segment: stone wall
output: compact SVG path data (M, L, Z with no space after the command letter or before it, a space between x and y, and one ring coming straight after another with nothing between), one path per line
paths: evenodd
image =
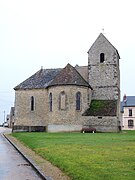
M92 98L88 99L88 94L92 95L90 89L86 88L87 87L73 86L58 86L56 87L50 87L47 91L46 89L42 90L32 90L16 91L15 112L15 127L19 126L19 131L28 131L32 129L28 127L37 126L41 126L45 127L46 125L46 131L52 132L69 131L81 131L82 127L90 127L88 126L95 127L98 131L105 132L117 132L118 130L119 123L118 122L118 118L116 117L104 117L86 116L82 116L83 112L88 108L88 102L92 101L91 100L91 99ZM61 91L64 91L67 96L66 103L66 109L64 110L60 110L59 107L59 95ZM80 111L76 111L76 95L75 97L77 91L81 92L81 102L82 106ZM31 113L30 104L30 99L31 95L35 97L35 111ZM52 108L52 112L49 111L49 95L50 91L52 94L52 100L53 104ZM24 128L20 129L20 127L27 127L29 128Z
M49 112L49 124L52 125L82 125L83 121L82 114L89 106L89 104L88 104L91 100L91 94L90 89L86 87L75 86L71 86L67 85L69 86L56 86L49 88L48 94L51 93L52 93L53 99L53 103L52 112ZM64 110L59 109L59 96L62 91L64 91L66 95L66 105ZM79 91L81 94L81 110L76 110L76 93ZM90 98L88 100L88 94L90 94Z
M49 88L48 90L46 89L21 90L17 90L15 94L15 121L14 125L19 126L17 125L24 126L38 126L57 125L82 125L83 121L82 117L82 113L89 107L89 104L88 104L91 100L91 91L90 89L86 87L75 86L71 86L67 85L69 86L54 86ZM59 100L60 94L63 90L64 91L66 95L66 105L64 110L59 109ZM81 94L81 107L80 111L76 110L76 93L79 91ZM31 96L33 96L35 101L35 107L34 111L31 111ZM49 106L49 94L52 93L52 112L50 111ZM87 95L90 94L89 96Z
M89 117L84 117L84 122L83 126L86 127L92 127L96 128L97 131L102 132L118 132L119 130L119 126L120 126L118 117L114 116L115 117L111 116L113 117L107 116L98 116L100 117L94 116L87 116Z
M104 116L102 117L98 116L100 117L92 116L81 116L81 121L78 121L78 124L69 124L69 125L64 123L62 124L49 124L47 128L47 131L50 132L81 132L81 129L85 127L85 128L92 127L96 128L97 132L119 132L120 125L117 117Z
M43 126L47 125L48 119L48 101L47 90L45 89L34 89L32 90L17 90L15 93L15 125L35 126ZM35 107L34 111L31 111L31 96L33 96L34 97Z

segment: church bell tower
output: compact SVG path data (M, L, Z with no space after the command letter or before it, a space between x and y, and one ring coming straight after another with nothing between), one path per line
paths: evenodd
M91 47L88 52L88 67L89 79L89 83L93 89L92 99L103 100L116 100L120 99L120 78L119 61L120 57L118 52L116 48L109 42L105 36L101 33Z

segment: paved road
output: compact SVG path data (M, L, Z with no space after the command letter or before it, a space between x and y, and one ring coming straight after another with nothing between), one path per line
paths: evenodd
M6 128L4 128L0 127L0 180L39 180L41 179L36 173L26 160L22 157L8 141L3 137L2 133L7 131L11 131L10 129Z

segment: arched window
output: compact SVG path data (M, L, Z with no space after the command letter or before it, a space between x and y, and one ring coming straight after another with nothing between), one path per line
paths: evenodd
M49 96L49 108L52 113L52 93L50 93Z
M78 92L76 94L76 110L81 110L81 94L82 93Z
M35 107L34 108L35 105L34 98L35 97L31 96L31 111L34 111Z
M105 57L104 53L101 53L100 56L100 63L103 63L105 61Z
M134 124L134 121L132 120L128 120L128 126L129 128L133 128Z
M64 91L63 90L60 94L59 99L59 109L61 110L65 110L66 108L66 95Z

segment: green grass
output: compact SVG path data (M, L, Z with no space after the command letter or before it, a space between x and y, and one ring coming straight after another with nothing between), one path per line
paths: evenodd
M131 180L135 179L135 131L126 131L122 133L95 133L90 134L86 133L87 134L75 133L13 133L12 135L21 141L27 146L34 150L37 153L57 166L61 169L74 180L87 180L94 179L98 180L102 179L111 180Z

